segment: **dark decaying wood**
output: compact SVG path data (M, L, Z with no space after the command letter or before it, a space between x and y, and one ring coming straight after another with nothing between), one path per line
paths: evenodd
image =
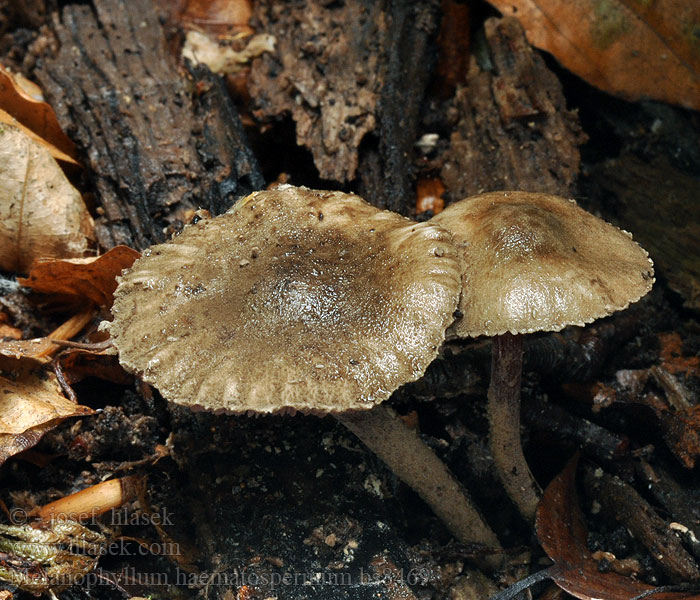
M383 79L381 64L384 50L381 31L386 19L383 4L356 0L341 3L299 2L281 2L277 0L262 0L255 3L254 22L257 29L276 36L276 52L264 54L253 61L248 83L254 116L264 122L291 116L295 123L297 143L310 150L321 178L343 182L354 179L358 161L358 147L364 136L375 128L377 107Z
M652 496L663 508L670 517L676 522L675 531L679 533L687 548L692 552L696 559L700 559L700 542L694 534L700 530L700 507L689 492L683 487L661 466L653 466L642 459L635 463L635 474Z
M360 176L359 192L374 204L404 213L408 212L412 195L411 165L420 107L434 61L434 38L437 30L439 2L432 0L390 2L386 1L350 0L343 2L285 2L263 0L255 3L255 23L258 29L274 35L277 41L276 54L265 54L253 62L249 82L254 116L263 121L274 121L290 115L295 122L297 143L309 149L321 178L345 184Z
M436 33L438 18L436 13L439 3L423 0L419 2L389 2L390 27L386 35L388 50L385 66L386 71L379 106L377 133L378 145L368 144L361 158L359 192L377 205L407 215L414 211L413 170L413 158L421 107L435 60L431 42Z
M604 514L612 515L630 531L634 537L648 548L655 559L667 573L671 579L679 582L700 581L700 571L692 558L684 548L678 535L670 529L669 524L659 517L649 503L630 485L618 478L598 470L589 467L584 470L587 493L601 504Z
M236 198L262 186L263 182L256 162L247 145L237 114L218 81L199 69L191 82L178 73L175 63L167 53L163 29L150 0L96 0L91 4L68 4L53 27L61 45L58 55L44 60L37 73L49 101L56 110L61 124L81 149L94 185L98 205L97 238L103 248L124 244L140 249L164 240L185 221L190 210L203 207L217 214L229 207Z
M638 331L644 318L644 312L633 307L610 318L591 324L584 328L568 328L562 331L526 337L523 364L524 370L536 372L546 377L549 383L570 382L591 382L600 376L610 357ZM430 365L421 379L403 386L398 392L399 397L424 399L453 398L462 395L478 395L486 392L482 374L490 363L491 353L491 341L485 340L473 343L449 342L444 344L438 358Z
M457 90L454 101L458 122L452 133L449 148L443 157L441 174L450 202L467 196L494 190L526 190L571 196L579 168L580 159L578 145L585 140L575 112L567 110L561 85L555 75L547 68L542 59L529 45L518 21L512 18L498 19L486 20L485 29L490 68L479 68L474 61L465 86Z
M657 272L668 280L670 287L682 295L688 308L700 309L700 254L696 251L700 237L700 212L698 208L698 190L700 186L700 178L681 171L672 165L666 157L655 157L648 161L627 153L599 165L592 171L592 177L598 190L615 206L620 226L634 233L634 237L649 251L654 261Z
M523 404L522 417L534 435L564 447L571 445L581 450L585 454L602 463L609 463L618 459L629 452L630 441L627 437L613 432L582 417L575 416L556 404L551 403L538 398L531 398Z

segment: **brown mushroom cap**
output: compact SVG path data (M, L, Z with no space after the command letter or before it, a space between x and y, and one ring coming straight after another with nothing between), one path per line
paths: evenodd
M467 269L463 279L463 291L459 309L464 315L451 328L458 337L528 333L536 331L558 331L568 325L582 325L625 308L645 295L652 287L654 280L653 264L646 251L633 241L631 235L581 209L574 201L550 195L515 191L486 193L456 202L431 220L451 231L466 260Z
M293 410L320 414L370 408L388 398L397 387L420 376L437 353L458 302L462 265L449 234L435 224L418 224L388 211L380 211L354 195L285 186L252 194L222 216L189 226L171 242L150 248L120 280L113 307L114 321L107 325L125 367L140 374L170 400L215 411L266 413Z

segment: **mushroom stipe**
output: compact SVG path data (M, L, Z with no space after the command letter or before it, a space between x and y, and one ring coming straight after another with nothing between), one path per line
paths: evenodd
M450 234L436 224L416 223L393 213L376 209L355 195L283 186L249 195L224 215L191 225L169 243L152 247L120 278L113 307L113 321L106 325L119 352L121 364L155 386L168 400L213 412L254 413L300 412L333 415L347 425L432 507L461 541L500 549L498 540L446 467L425 444L394 415L380 406L400 385L419 378L437 354L458 303L463 265Z

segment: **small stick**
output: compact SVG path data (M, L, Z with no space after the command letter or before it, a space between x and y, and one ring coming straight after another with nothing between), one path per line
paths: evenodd
M584 470L586 488L591 490L591 495L600 502L604 510L612 515L630 531L635 538L647 548L655 559L674 581L700 581L700 569L693 559L683 546L680 540L665 521L659 517L651 506L633 487L619 479L605 473L600 474L589 467Z
M61 387L65 395L73 402L77 404L78 402L77 396L72 388L65 378L60 362L57 357L51 361L51 365L59 384Z
M100 342L86 343L67 340L56 339L51 337L46 338L54 344L68 348L82 349L92 351L98 351L110 348L113 344L111 338Z

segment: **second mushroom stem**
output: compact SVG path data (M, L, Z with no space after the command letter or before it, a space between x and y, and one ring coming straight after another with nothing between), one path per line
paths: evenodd
M335 417L355 434L371 450L382 459L399 478L416 491L461 542L470 544L479 543L498 551L501 547L496 535L485 522L463 488L446 466L422 440L416 432L409 428L388 408L379 406L369 411L339 414ZM492 557L485 562L492 567L496 567L501 558Z
M493 338L492 355L491 380L488 392L489 443L498 475L504 486L507 493L522 515L530 524L534 524L537 506L542 494L541 489L531 473L523 454L520 430L520 399L523 345L522 336L506 333Z

